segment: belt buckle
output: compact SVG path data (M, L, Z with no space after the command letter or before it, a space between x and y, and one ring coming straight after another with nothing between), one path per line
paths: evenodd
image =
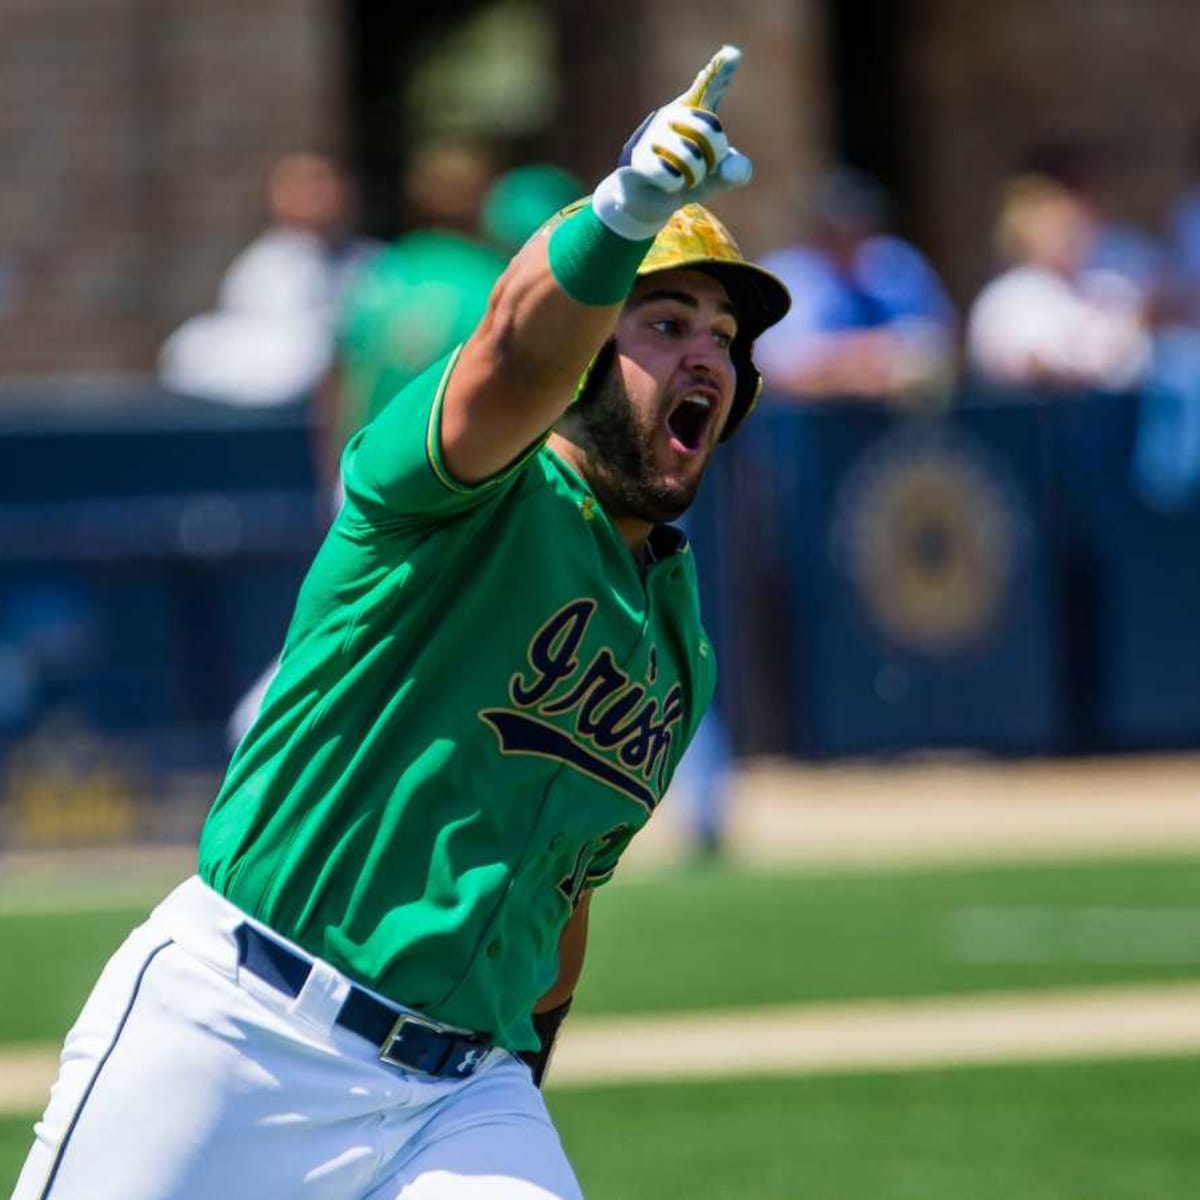
M472 1045L469 1039L436 1022L411 1013L401 1013L380 1047L379 1059L391 1065L441 1078L464 1078L473 1073L486 1059L489 1047L485 1045ZM425 1047L415 1047L413 1058L404 1058L394 1051L410 1027L432 1035L433 1040Z
M419 1065L392 1054L396 1044L402 1039L407 1025L422 1029L434 1035L445 1036L445 1031L435 1023L414 1014L401 1012L381 1045L379 1052L380 1059L393 1065L408 1068L422 1069Z

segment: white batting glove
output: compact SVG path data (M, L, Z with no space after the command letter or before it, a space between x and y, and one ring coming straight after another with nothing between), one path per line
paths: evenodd
M738 48L726 45L717 52L682 95L650 115L626 145L619 168L600 182L593 195L593 207L600 220L618 235L635 241L654 237L677 209L688 203L698 203L717 192L748 183L754 171L750 158L730 146L716 112L742 56Z

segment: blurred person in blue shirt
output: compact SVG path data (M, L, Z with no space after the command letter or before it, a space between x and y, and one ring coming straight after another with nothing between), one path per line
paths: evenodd
M768 391L806 399L851 397L875 400L906 398L914 393L942 391L953 372L957 321L955 311L934 269L918 249L889 230L888 198L880 184L862 171L843 166L830 171L815 189L811 237L766 254L759 263L782 279L794 297L790 313L761 339L756 349Z
M1187 166L1188 181L1170 209L1167 221L1167 237L1185 310L1190 323L1200 326L1200 127L1194 133Z
M1023 173L1006 182L993 234L998 272L987 282L968 310L966 345L969 366L974 375L1023 396L1029 391L1129 390L1141 384L1150 363L1151 347L1144 316L1145 296L1124 273L1092 265L1097 224L1092 211L1075 192L1052 177Z
M1146 503L1161 511L1171 511L1200 502L1200 127L1193 134L1188 172L1191 178L1167 215L1167 243L1171 261L1174 308L1160 324L1158 342L1160 370L1143 400L1135 454L1135 481Z

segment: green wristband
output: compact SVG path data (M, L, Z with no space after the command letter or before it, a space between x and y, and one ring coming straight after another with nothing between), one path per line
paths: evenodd
M573 299L586 305L607 306L622 303L632 287L638 268L653 242L653 238L634 241L618 235L599 219L589 202L562 220L551 233L548 250L551 271L562 290Z

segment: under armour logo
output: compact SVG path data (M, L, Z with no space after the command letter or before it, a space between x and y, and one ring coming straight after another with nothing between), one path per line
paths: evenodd
M479 1064L483 1057L483 1050L479 1049L474 1049L466 1052L457 1068L458 1073L463 1073Z

